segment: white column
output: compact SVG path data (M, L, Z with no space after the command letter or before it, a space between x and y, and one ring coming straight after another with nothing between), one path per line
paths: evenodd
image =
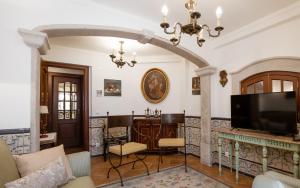
M18 31L26 45L31 48L31 103L31 107L30 112L31 116L30 123L30 128L31 148L31 152L39 151L40 147L40 143L39 139L40 133L40 64L41 58L40 60L40 55L45 55L48 49L50 49L48 41L48 37L47 34L30 30L23 29L19 29Z
M211 75L215 73L216 72L216 68L208 66L208 67L201 68L197 70L196 71L197 75L200 76L201 100L201 131L200 152L200 159L202 163L207 165L210 166L212 165L211 152L211 99Z

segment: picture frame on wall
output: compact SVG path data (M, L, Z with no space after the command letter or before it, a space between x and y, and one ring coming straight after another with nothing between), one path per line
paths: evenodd
M121 96L121 80L108 79L104 79L104 96Z
M193 77L192 80L192 95L201 95L201 90L200 81L200 77Z
M141 87L142 93L144 97L148 102L156 104L162 102L167 96L169 92L169 80L165 72L160 69L156 68L151 68L153 69L148 70L144 75L141 82Z

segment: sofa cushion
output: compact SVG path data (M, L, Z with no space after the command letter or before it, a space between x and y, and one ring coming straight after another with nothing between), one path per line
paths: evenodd
M4 185L8 182L13 181L19 178L20 178L16 165L9 148L7 144L2 140L0 139L0 179L0 188L4 188Z
M92 180L89 176L84 176L82 177L76 178L76 179L71 181L67 184L61 187L62 188L95 188L95 186Z
M65 167L63 161L61 157L58 157L60 158L50 163L45 167L38 170L24 177L8 183L4 185L7 188L41 188L39 187L48 188L55 188L59 186L63 185L67 183L68 179Z
M68 160L66 157L63 147L63 145L61 145L56 147L43 150L38 152L16 156L16 161L17 167L20 173L21 177L23 177L45 166L49 163L59 158L60 157L62 157L69 179L73 179L72 171Z

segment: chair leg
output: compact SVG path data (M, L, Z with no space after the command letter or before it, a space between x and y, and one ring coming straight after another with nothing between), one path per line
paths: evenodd
M185 154L184 152L185 158L185 162L184 160L185 164L185 172L187 172L187 158L186 145L185 145L184 149L185 147Z
M121 186L124 186L122 177L120 171L119 172L118 167L122 166L122 154L120 157L119 164L116 166L112 163L111 158L109 152L108 154L108 158L111 165L111 167L108 172L107 175L107 177L108 179L112 168L113 169L118 173L118 174L120 178L121 184Z
M160 168L160 163L162 162L162 158L161 154L162 156L161 152L161 148L159 148L159 152L158 161L158 165L157 172L159 172Z
M145 156L140 158L139 155L138 157L136 153L135 155L139 162L140 160L144 165L145 166L147 171L147 175L150 175L149 170L147 165L144 161L144 160L147 156L147 154L145 154ZM136 162L135 160L134 164Z
M119 168L113 168L118 174L120 178L121 184L121 186L124 186L122 177L118 169Z
M108 172L107 174L107 178L109 178L110 172L113 167L111 167Z

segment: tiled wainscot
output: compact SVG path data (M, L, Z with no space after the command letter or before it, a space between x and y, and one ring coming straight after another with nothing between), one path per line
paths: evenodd
M8 145L10 149L13 154L22 154L29 153L30 151L30 133L29 129L15 129L13 130L1 130L0 133L0 139L4 140Z

